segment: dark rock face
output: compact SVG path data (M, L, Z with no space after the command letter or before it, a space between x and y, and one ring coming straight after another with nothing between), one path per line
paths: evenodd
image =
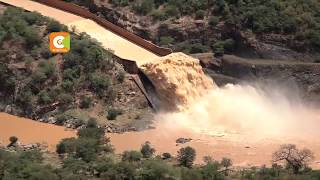
M257 36L251 32L242 32L238 30L231 30L233 29L224 31L224 36L231 36L236 42L236 48L234 54L241 57L248 58L254 58L274 60L298 61L307 62L314 62L319 56L319 54L315 52L308 52L305 46L299 42L290 40L293 37L287 37L283 35L270 34L262 35Z
M301 91L303 97L307 99L316 101L320 100L320 63L312 63L292 62L282 61L260 60L251 60L243 59L238 57L225 55L222 59L221 66L221 72L225 75L244 80L254 80L261 79L268 80L266 79L274 80L276 83L284 85L287 83L290 84L294 83Z

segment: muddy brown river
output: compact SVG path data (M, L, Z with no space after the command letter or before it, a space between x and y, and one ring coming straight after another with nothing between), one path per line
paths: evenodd
M132 132L121 134L108 134L116 150L116 153L120 153L126 150L139 150L142 144L146 141L150 141L152 145L156 148L158 155L166 151L176 156L176 152L182 147L187 146L191 146L195 148L197 153L196 163L201 163L203 156L210 155L216 159L220 159L223 157L228 157L232 159L235 165L241 166L254 165L270 164L272 152L276 150L281 143L294 143L301 147L308 147L315 153L316 159L312 163L312 167L320 169L319 161L320 153L320 143L317 139L309 142L296 140L291 142L289 139L266 139L254 140L248 135L241 135L237 134L229 135L207 135L195 133L188 130L167 127L159 124L155 129L138 132ZM4 113L0 113L0 143L4 145L8 144L9 137L13 135L17 136L22 144L35 143L39 143L48 144L48 151L55 151L55 146L61 139L76 136L76 132L72 130L68 130L63 127L38 122L28 119L14 116ZM192 141L182 145L177 145L175 141L180 137L192 138Z
M68 130L63 127L44 123L37 122L32 120L15 116L10 115L5 113L0 113L0 145L7 145L9 142L9 137L14 136L18 137L20 142L23 144L38 143L45 144L48 146L48 150L55 151L56 144L63 138L73 137L77 134L72 130Z

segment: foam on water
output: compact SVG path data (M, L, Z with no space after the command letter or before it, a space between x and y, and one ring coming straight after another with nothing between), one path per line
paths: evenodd
M319 114L315 108L306 105L296 96L289 96L288 91L282 91L280 88L273 86L266 88L250 85L235 85L229 84L223 87L217 87L211 79L204 74L200 65L199 60L193 58L182 53L174 53L158 60L154 63L150 63L143 66L143 70L155 86L164 106L171 111L158 114L157 119L168 124L168 128L177 127L183 127L194 130L195 132L216 135L222 135L235 133L248 134L252 133L253 137L262 138L274 136L275 137L312 137L319 134L316 128L320 121ZM176 111L172 112L173 108Z

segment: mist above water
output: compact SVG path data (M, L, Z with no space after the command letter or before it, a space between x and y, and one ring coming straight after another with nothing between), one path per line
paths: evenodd
M319 111L315 108L306 104L302 101L296 88L288 87L285 85L281 86L278 84L260 84L262 83L235 85L229 84L223 87L217 87L212 80L205 75L202 70L198 60L181 53L176 53L162 58L166 61L156 61L156 64L150 64L144 67L144 71L156 87L158 91L165 100L171 107L174 103L178 108L175 112L167 112L159 113L156 118L161 123L172 129L179 128L185 128L200 133L217 136L232 134L243 134L250 135L254 138L263 138L276 137L280 138L313 137L318 134L317 127L320 122Z
M293 138L297 137L306 136L311 137L318 133L317 128L320 122L319 114L316 109L303 103L300 99L295 96L286 96L282 91L275 88L271 89L263 89L249 85L235 85L229 84L221 88L212 89L205 95L200 98L185 111L169 113L160 113L157 118L170 126L170 121L174 121L176 127L182 127L190 129L197 132L211 135L244 134L251 135L255 138L264 138L273 136Z

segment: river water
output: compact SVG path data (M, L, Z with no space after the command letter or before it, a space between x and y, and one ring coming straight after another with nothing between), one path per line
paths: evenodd
M156 129L154 129L138 132L131 132L120 134L107 134L115 148L117 153L121 153L126 150L139 150L142 144L146 141L150 141L157 151L156 154L161 154L165 152L168 152L175 155L180 148L186 146L191 146L195 148L197 153L196 163L201 163L203 156L209 155L216 159L220 159L223 157L228 157L232 159L235 165L243 166L254 165L271 164L271 160L272 152L276 150L280 144L287 143L294 143L301 147L308 147L315 153L316 157L315 161L311 165L315 168L320 168L318 163L320 155L320 142L317 140L305 141L294 139L273 139L275 138L255 140L251 135L229 134L230 135L214 134L209 135L197 133L186 129L171 128L162 124L155 124ZM42 123L28 119L15 116L4 113L0 113L0 143L7 146L9 137L13 135L17 136L22 144L37 143L43 143L48 145L48 150L53 152L57 143L62 139L76 136L76 132L72 130L67 130L63 127L49 124ZM177 145L175 141L180 137L193 138L189 143Z
M4 113L0 113L0 145L7 145L9 142L9 137L14 136L18 137L20 142L23 144L39 143L44 144L48 146L48 150L55 151L56 144L63 138L74 137L76 134L76 132L72 130L68 130L63 127L39 122L28 119L15 116Z

